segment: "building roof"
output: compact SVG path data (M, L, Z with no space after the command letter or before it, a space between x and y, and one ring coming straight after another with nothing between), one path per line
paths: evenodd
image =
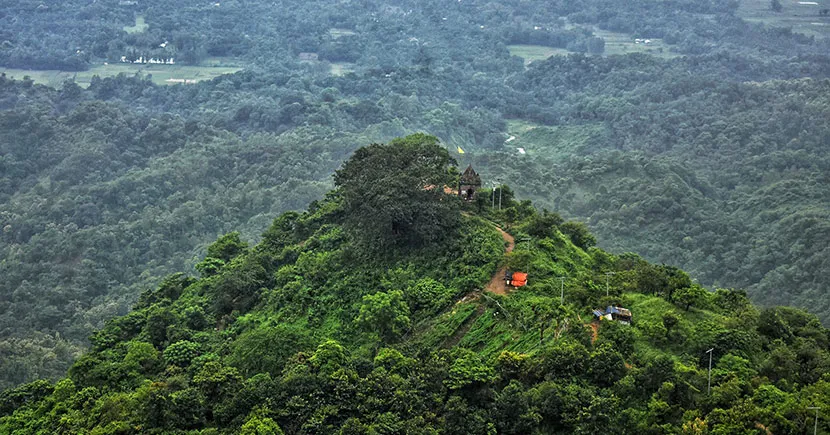
M460 182L461 185L472 185L481 186L481 178L472 167L471 163L461 175Z
M631 311L625 308L614 306L608 306L606 310L606 314L610 313L611 314L619 314L623 316L631 316Z
M526 284L528 275L527 273L519 272L513 272L511 279L511 281L515 282L520 283L523 285Z
M593 314L598 317L602 317L603 315L612 314L616 314L627 317L632 317L632 314L630 310L622 307L612 306L608 306L604 311L597 309L593 310Z

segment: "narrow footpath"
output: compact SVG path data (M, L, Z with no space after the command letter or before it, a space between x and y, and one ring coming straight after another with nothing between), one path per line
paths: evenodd
M495 294L504 295L508 294L504 277L508 267L504 266L497 271L495 275L493 275L489 283L486 286L484 290ZM515 246L515 238L497 226L496 228L500 233L505 242L507 242L507 246L505 250L505 254L512 252Z
M458 344L471 328L474 322L485 313L486 309L484 304L479 303L475 312L464 321L442 345L443 348L451 348ZM503 295L507 295L507 287L504 278L505 273L507 269L506 266L501 268L494 274L484 290L496 294ZM503 239L507 244L505 251L505 255L513 251L515 244L514 237L504 231L500 227L494 226L500 233ZM456 303L458 304L476 301L481 297L481 290L474 290L466 295Z

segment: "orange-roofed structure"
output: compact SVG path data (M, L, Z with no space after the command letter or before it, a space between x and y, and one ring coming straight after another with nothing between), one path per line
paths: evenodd
M521 287L527 285L527 280L528 274L521 272L507 272L505 276L505 280L507 285L514 287Z

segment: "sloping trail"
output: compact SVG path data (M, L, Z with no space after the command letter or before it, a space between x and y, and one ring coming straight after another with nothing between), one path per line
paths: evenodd
M475 312L464 321L442 345L443 348L451 348L458 344L471 328L474 322L485 313L486 309L483 304L479 304ZM485 291L502 295L507 295L507 290L504 278L507 269L506 266L499 269L492 277L489 283L485 286ZM513 251L515 244L515 238L497 226L494 225L501 235L503 239L507 244L505 251L505 255ZM457 304L476 301L481 297L481 290L474 290L466 295L456 303Z
M462 322L452 335L447 338L442 344L442 348L451 348L457 345L470 330L474 322L486 312L485 305L479 303L474 313ZM507 269L505 265L497 271L486 286L484 291L502 295L507 295L507 290L504 278ZM507 244L505 251L505 255L513 251L515 244L515 238L497 226L494 225L501 235L503 239ZM470 292L455 303L457 304L478 301L482 294L482 290L478 289Z
M501 295L507 295L507 288L504 277L508 267L504 266L499 269L486 286L485 291ZM505 250L505 254L512 252L515 246L515 238L500 228L496 227L504 240L508 244Z
M591 342L592 344L595 343L598 337L599 327L599 322L597 321L593 321L588 324L592 331L592 335Z

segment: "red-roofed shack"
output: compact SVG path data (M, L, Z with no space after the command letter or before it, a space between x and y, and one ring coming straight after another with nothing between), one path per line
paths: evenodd
M521 287L527 285L527 280L528 274L521 272L507 272L505 275L505 280L507 285L514 287Z

